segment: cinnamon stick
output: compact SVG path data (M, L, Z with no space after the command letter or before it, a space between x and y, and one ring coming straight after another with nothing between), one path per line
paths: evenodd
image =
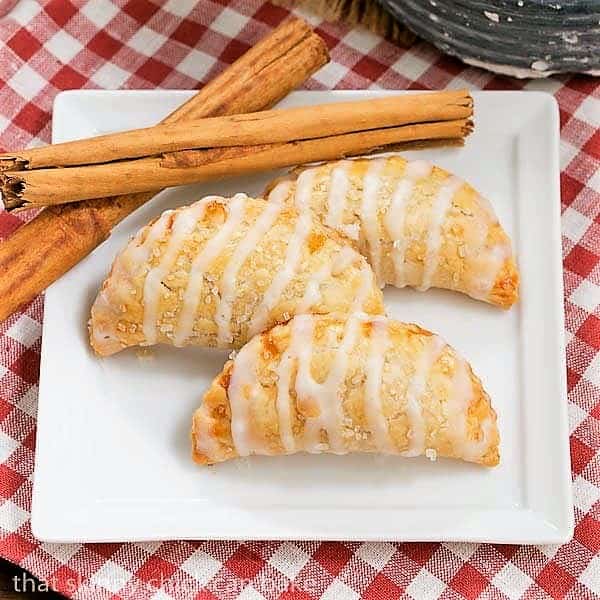
M133 211L153 197L153 192L99 199L47 208L0 244L0 321L28 302L80 261L109 236L111 229ZM322 41L302 19L292 19L279 27L247 52L185 104L164 120L168 123L196 119L205 117L256 111L270 107L302 83L328 60L327 49Z
M113 162L118 160L142 157L188 149L213 148L283 142L316 138L408 124L463 119L472 116L472 98L466 90L421 94L399 95L372 100L345 102L210 118L187 123L173 123L25 150L15 153L0 155L0 171L30 170L51 167L62 167Z
M463 138L471 131L469 119L414 124L355 132L345 134L281 143L181 151L160 156L93 165L60 169L43 169L6 173L1 189L6 199L13 198L30 206L56 204L116 194L120 191L141 192L190 183L202 182L323 160L332 160L382 149L389 145L420 140Z

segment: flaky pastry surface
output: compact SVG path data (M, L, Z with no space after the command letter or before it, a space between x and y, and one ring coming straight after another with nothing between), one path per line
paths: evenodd
M407 161L398 155L384 158L346 160L327 163L314 167L296 169L288 176L270 183L265 194L272 201L289 203L302 210L309 206L323 223L348 237L370 262L380 285L389 284L399 287L409 286L424 290L430 287L451 289L505 308L510 307L518 298L519 277L509 238L500 224L490 203L467 183L443 169L423 160Z
M165 212L159 218L140 230L117 257L92 307L89 325L91 345L97 354L107 356L130 346L164 343L178 346L193 345L238 348L253 335L302 313L359 310L374 314L383 314L382 294L376 285L369 264L338 233L325 227L310 215L298 213L293 207L279 206L239 194L233 198L207 197L192 205Z
M253 339L240 350L215 379L193 417L192 434L193 457L200 464L212 464L251 454L272 455L331 452L340 454L355 452L453 457L492 467L499 462L499 438L495 415L488 396L467 362L439 337L415 325L403 323L385 317L355 313L348 315L302 315Z

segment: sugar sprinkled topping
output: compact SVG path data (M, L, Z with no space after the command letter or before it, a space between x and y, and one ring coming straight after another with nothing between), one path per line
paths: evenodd
M425 451L425 455L430 461L435 462L437 459L437 452L435 449L431 448L427 448Z

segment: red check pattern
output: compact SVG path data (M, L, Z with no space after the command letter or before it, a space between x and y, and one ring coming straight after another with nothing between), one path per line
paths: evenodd
M589 77L564 77L543 81L522 82L467 67L422 42L405 51L366 31L328 24L308 15L331 49L332 61L306 84L310 89L357 88L432 89L467 87L474 89L531 89L552 92L560 104L562 209L569 404L576 524L574 540L562 546L512 546L445 543L420 544L281 542L188 542L68 545L40 543L31 534L29 523L36 421L37 388L43 303L41 297L0 325L0 554L49 582L53 588L73 598L279 598L289 600L333 599L452 598L591 598L600 596L600 81ZM256 0L206 0L195 5L183 0L89 0L21 0L0 22L0 148L9 149L49 142L52 100L59 90L74 88L198 88L289 15L287 10ZM26 217L1 214L0 237L7 237Z

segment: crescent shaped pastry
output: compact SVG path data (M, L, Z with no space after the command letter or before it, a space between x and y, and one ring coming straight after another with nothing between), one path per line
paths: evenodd
M385 158L345 160L293 171L290 176L271 183L267 191L270 201L294 203L301 211L309 206L324 224L341 232L355 243L360 252L367 257L381 286L387 283L399 287L410 286L421 290L436 287L462 292L474 298L507 308L518 299L518 274L509 239L499 222L489 202L467 183L442 169L422 160L409 162L397 155Z
M294 208L249 198L242 193L229 200L211 195L189 206L164 212L159 218L140 230L117 257L92 307L89 326L91 345L98 355L107 356L130 346L163 343L179 346L194 345L236 348L241 346L253 335L302 313L360 310L373 314L384 313L382 296L367 261L336 232L323 226L307 211L300 215Z
M238 456L291 454L299 452L344 454L354 452L454 457L492 467L499 462L499 438L495 415L486 392L466 361L439 337L414 325L402 323L382 316L353 313L348 315L302 315L253 339L228 361L205 395L201 406L193 415L192 438L194 459L201 464L218 463Z

